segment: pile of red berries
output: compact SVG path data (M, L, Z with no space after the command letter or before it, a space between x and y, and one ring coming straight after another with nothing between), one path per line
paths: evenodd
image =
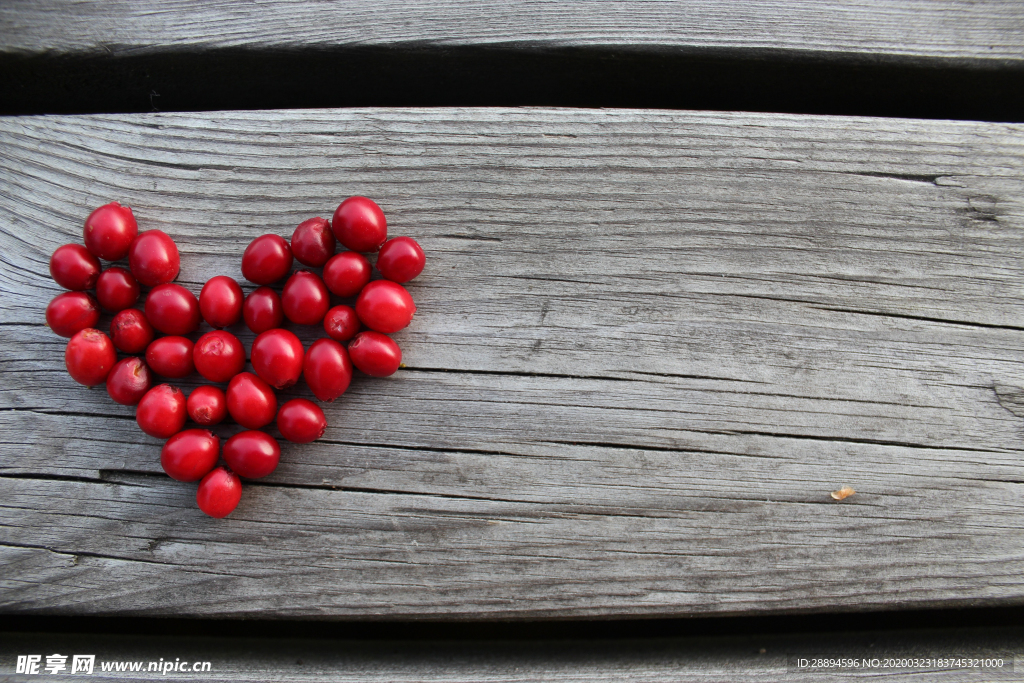
M59 336L70 337L64 357L71 378L88 387L106 382L108 394L118 403L137 406L136 419L144 433L166 440L160 462L169 476L184 483L200 480L196 500L203 513L222 518L236 508L241 496L240 478L262 478L275 470L281 456L278 441L261 430L275 420L284 439L304 444L322 437L327 425L323 411L312 401L296 397L279 407L274 390L287 388L303 377L318 401L331 402L347 390L355 368L373 377L391 376L401 366L401 349L388 335L408 326L417 307L403 285L423 271L426 256L416 241L408 237L387 238L386 218L377 204L364 197L351 197L339 205L331 221L318 217L300 223L289 241L270 233L252 241L242 256L242 274L258 287L247 295L233 278L218 275L205 283L198 297L173 281L179 272L179 252L173 240L161 230L140 231L130 208L113 202L94 210L85 221L84 243L59 246L50 259L50 272L57 284L71 291L54 297L46 309L47 325ZM304 348L296 334L282 327L286 319L297 325L322 325L327 335ZM176 380L196 372L211 383L194 389L188 396L171 384L154 385L154 375ZM245 372L246 352L239 338L223 329L242 320L255 335L250 355L253 372ZM229 416L245 429L223 443L209 429ZM97 328L101 309L114 314L109 337ZM375 253L381 279L371 281L372 265L362 253ZM128 269L112 265L103 271L100 260L118 261L128 257ZM291 273L293 259L311 268L322 268L322 276L308 269ZM194 341L186 336L197 332L203 320L213 328ZM354 306L331 304L331 296L355 299ZM135 308L143 287L150 287L142 308ZM270 286L289 276L280 295ZM201 428L184 429L187 416ZM336 254L336 240L349 250ZM117 351L130 355L118 361ZM227 465L217 467L221 455Z

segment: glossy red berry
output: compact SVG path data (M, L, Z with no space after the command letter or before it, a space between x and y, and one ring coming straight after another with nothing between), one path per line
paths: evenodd
M138 225L130 207L122 206L115 201L95 209L87 218L84 227L84 241L87 248L93 255L108 261L117 261L128 255L131 244L138 234Z
M57 248L52 255L49 263L50 273L57 284L66 289L74 291L84 291L94 287L100 275L101 267L99 260L83 246L78 244L68 244Z
M158 375L169 378L183 378L192 374L195 370L193 358L193 343L187 338L180 336L166 336L155 340L147 347L145 355L147 365Z
M308 271L298 271L289 278L284 287L281 298L284 314L291 321L297 324L316 325L321 323L330 305L330 295L325 285L318 275Z
M260 478L268 475L276 469L280 459L280 447L276 439L261 431L250 430L238 433L231 437L224 445L223 454L224 460L231 469L239 475L246 478Z
M130 357L121 360L116 363L107 378L106 383L107 392L114 401L123 405L136 405L150 388L152 383L152 374L144 361L137 357Z
M227 415L227 401L225 392L216 386L204 385L193 390L188 397L186 404L187 413L192 420L198 424L205 426L213 426L223 421Z
M331 339L321 338L312 343L305 355L303 367L303 375L308 385L318 400L328 402L335 400L348 388L352 377L352 365L347 352L341 344Z
M321 437L326 430L327 422L323 412L316 404L306 399L296 398L285 403L278 412L277 425L282 436L289 441L297 443L309 443Z
M151 287L173 281L177 276L180 266L180 256L175 242L165 233L159 230L143 231L132 243L129 252L129 265L131 272L140 284Z
M242 309L244 297L241 287L233 278L221 275L212 278L206 282L200 293L199 304L202 317L211 326L217 328L227 327L240 321L242 317Z
M216 330L205 334L199 338L194 347L193 357L196 370L206 379L213 382L226 382L243 370L246 362L245 350L241 342L231 333L221 330Z
M145 308L146 317L155 329L168 335L186 335L197 330L200 324L200 313L198 300L190 291L177 284L162 284L153 288L146 297Z
M111 324L111 337L116 348L125 353L134 354L143 352L153 340L155 336L155 331L143 312L134 308L122 310L115 315Z
M186 400L184 394L176 387L166 384L160 384L148 391L139 402L136 413L136 420L142 431L151 436L166 439L181 431L185 423L186 415Z
M383 277L394 282L403 283L413 279L421 273L425 265L425 255L419 244L413 239L409 237L397 237L387 241L380 250L376 263L377 268Z
M259 334L268 330L280 327L285 319L281 299L275 291L266 286L258 288L246 297L243 307L243 314L246 325L252 332Z
M277 408L277 399L271 386L251 373L243 372L234 376L229 383L226 394L227 408L229 413L236 422L249 429L258 429L270 423L274 418Z
M111 267L101 273L96 284L96 297L104 310L115 313L135 305L140 295L140 289L136 280L128 270L118 267Z
M115 349L109 337L98 329L86 328L76 333L68 342L65 353L66 368L75 381L86 386L94 386L104 382L117 361Z
M237 475L222 467L218 467L207 474L201 481L198 488L196 497L198 507L206 514L215 518L223 518L230 514L237 506L240 500L242 491L242 485Z
M348 306L340 305L332 308L328 311L324 319L324 329L331 338L337 341L349 341L359 330L361 325L354 309Z
M390 334L405 328L411 321L416 310L412 297L405 288L398 284L387 280L379 280L370 283L364 288L357 299L355 307L356 313L363 324L375 331Z
M306 266L317 267L322 267L335 252L336 246L336 241L329 222L321 217L317 217L306 220L299 224L293 234L290 246L295 259Z
M165 472L173 479L184 482L197 481L209 473L216 465L220 452L220 441L210 430L193 428L179 432L170 438L164 445L161 451L161 464Z
M362 255L353 251L347 251L336 255L330 259L324 267L323 278L328 289L334 294L341 297L348 297L357 295L370 280L372 268L369 261Z
M290 270L294 259L288 242L278 235L267 234L257 238L250 243L243 253L241 269L244 277L248 280L260 285L268 285L282 279Z
M81 330L95 326L100 318L100 312L96 301L86 293L77 291L61 293L53 299L47 306L45 316L46 322L53 332L60 336L69 338Z
M360 333L349 343L348 350L351 361L355 367L368 375L379 377L391 376L401 365L401 351L397 343L386 335L372 331L365 331Z
M350 250L358 252L377 252L387 239L387 224L384 214L378 205L367 197L355 196L343 201L336 210L332 219L332 228L339 242Z
M251 362L257 375L276 389L282 389L295 384L302 372L304 352L301 342L294 333L283 329L274 329L262 333L254 340L251 350Z

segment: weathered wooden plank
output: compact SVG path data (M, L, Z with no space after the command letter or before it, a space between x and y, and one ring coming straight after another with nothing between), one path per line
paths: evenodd
M728 613L1019 602L1024 594L1024 533L1020 529L1021 437L1024 185L1021 125L842 118L575 110L362 110L0 119L0 326L0 407L1 603L8 611L276 616L453 617ZM160 227L180 241L184 282L194 289L217 272L239 277L239 255L249 239L268 230L280 232L358 192L380 199L395 234L415 235L430 255L428 271L410 286L420 308L415 323L398 335L409 367L391 380L361 380L327 414L331 425L323 443L285 448L284 463L267 481L250 486L240 507L228 520L206 520L193 506L194 489L160 475L157 441L139 435L130 410L73 384L62 369L60 341L41 325L43 307L57 290L45 273L49 252L76 235L89 208L114 198L131 203L144 227ZM828 496L843 483L859 492L840 504Z
M848 0L837 2L774 0L740 7L726 0L694 2L606 2L587 0L570 3L539 0L507 6L464 1L388 0L381 2L261 2L258 8L230 0L196 3L174 0L90 4L59 0L16 0L0 6L0 52L136 54L154 51L232 47L279 48L358 46L424 46L621 47L676 50L783 51L863 56L920 57L960 60L1007 60L1018 63L1024 56L1024 12L1019 3L990 0L983 2L876 1Z
M333 680L346 681L667 681L671 682L817 680L870 675L888 681L935 681L1019 680L1024 633L1014 628L819 633L794 635L763 634L735 637L576 640L569 628L562 640L430 640L426 641L334 640L114 635L4 633L0 639L0 675L13 676L17 654L40 654L44 658L52 653L69 654L95 654L93 680L150 680L187 679L305 681ZM192 665L209 663L209 673L148 672L149 662ZM799 659L817 657L844 658L849 665L841 669L800 667ZM939 658L971 660L975 667L927 664ZM100 668L137 665L142 671L104 674ZM976 660L994 660L993 666L979 670ZM11 680L33 680L28 676Z

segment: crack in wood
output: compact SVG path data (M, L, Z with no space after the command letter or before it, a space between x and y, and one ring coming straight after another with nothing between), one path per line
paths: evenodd
M402 370L429 373L463 374L489 376L527 377L587 380L626 382L637 381L628 378L598 375L579 375L526 371L469 369L461 368L438 368L418 366L406 366Z
M1000 406L1012 414L1018 417L1024 417L1024 388L1015 386L997 383L991 388L995 395Z
M0 479L17 479L47 481L63 481L96 484L110 484L101 478L94 478L72 475L65 475L50 473L7 472L4 472L0 474Z
M885 178L905 181L922 183L941 187L938 182L942 175L917 174L904 174L877 172L857 171L859 172L843 172L847 175L853 175L867 177Z
M634 446L619 443L609 442L577 441L549 440L540 443L548 443L566 446L580 446L621 450L662 452L678 454L695 453L714 455L722 455L777 460L792 460L791 458L739 452L735 451L720 451L682 446L678 447Z
M475 455L530 457L511 451L489 450L442 446L429 446L418 444L373 443L349 441L321 438L318 443L334 445L355 446L370 449L387 449L443 453L459 453Z
M473 241L494 242L504 242L501 238L476 235L456 234L440 234L436 236L441 238L454 239Z
M444 493L424 491L389 489L328 484L314 484L245 479L245 487L255 487L306 490L319 490L344 493L358 493L376 495L392 495L437 498L455 500L472 500L488 502L554 506L566 504L557 502ZM47 473L0 473L0 479L13 479L47 481L63 481L79 483L125 486L149 487L131 483L132 478L168 484L172 482L164 472L136 470L100 469L98 478Z
M701 433L728 435L740 434L785 439L876 445L927 450L998 453L1005 453L1009 451L973 448L964 446L940 446L888 440L831 436L807 435L750 430L704 430L691 428L679 431L689 431Z
M275 482L263 480L247 480L245 485L258 487L275 488L321 490L345 493L356 493L373 495L408 496L436 498L454 500L468 500L499 503L556 506L565 504L552 501L541 501L525 499L517 499L431 492L403 490L391 490L366 487L356 487L345 485L317 484L310 484L286 482Z
M36 544L18 543L7 541L0 541L0 547L18 548L27 549L43 550L60 555L66 555L71 557L73 566L78 565L80 558L85 557L110 560L167 566L181 566L174 563L169 563L130 557L79 550L71 551L60 550L43 545Z
M766 384L766 382L758 380L741 379L732 377L715 376L705 375L676 373L658 372L631 370L623 370L622 372L639 375L661 377L667 377L685 379L707 380L712 381L737 382L759 384Z
M1024 331L1024 326L1019 326L985 323L973 321L962 321L926 316L920 316L902 313L876 311L821 305L816 305L812 302L804 302L812 305L811 307L820 310L869 316L913 320L943 324L985 329L998 329L1016 331Z
M133 415L123 415L107 413L97 411L91 412L60 410L50 409L35 407L0 407L0 413L31 413L59 417L78 417L94 419L96 418L111 419L128 422L136 422L136 417Z

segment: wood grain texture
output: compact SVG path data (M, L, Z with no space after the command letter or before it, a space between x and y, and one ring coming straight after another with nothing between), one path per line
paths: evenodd
M378 45L403 46L519 45L523 47L624 47L644 49L741 51L746 52L787 51L868 59L887 57L963 60L1004 60L1019 64L1024 55L1024 9L1019 2L1000 0L946 2L883 0L776 0L748 4L719 0L692 2L628 2L531 0L513 3L482 3L465 0L397 0L344 2L277 0L256 5L229 0L215 0L199 4L182 0L86 3L69 0L11 0L0 5L0 51L14 53L45 53L90 52L124 54L156 51L229 47L296 48Z
M725 614L1015 603L1024 599L1023 452L1024 314L1024 126L999 124L638 111L427 109L0 118L0 369L0 606L9 612L398 618ZM412 327L398 334L408 368L389 380L360 379L327 413L330 428L318 444L285 447L282 465L271 477L248 486L239 510L225 520L206 519L194 507L194 486L172 482L159 471L159 441L140 435L129 409L72 383L62 367L63 342L42 325L45 304L58 290L46 274L53 248L76 239L89 209L116 198L133 206L143 228L161 228L177 239L183 255L182 282L196 291L214 273L240 277L239 258L247 241L270 230L282 234L354 193L379 199L394 234L414 235L429 254L428 270L409 286L420 308ZM859 493L839 503L828 495L845 483Z
M432 681L471 682L584 681L588 682L659 681L678 683L736 680L753 681L816 681L867 676L886 681L987 681L1020 680L1020 658L1024 650L1024 636L1020 629L1007 628L782 635L762 634L742 637L612 639L589 642L567 638L547 641L436 641L318 640L287 638L201 638L66 634L0 634L0 674L13 681L38 680L40 676L13 676L17 654L45 654L96 654L95 674L88 680L144 681L175 680L371 681L408 682ZM1003 658L1005 668L967 671L944 667L897 667L836 671L796 669L796 658L816 655L853 659L891 659L953 657ZM210 662L209 674L147 672L148 663L161 661ZM101 674L100 666L111 662L141 662L142 673Z

